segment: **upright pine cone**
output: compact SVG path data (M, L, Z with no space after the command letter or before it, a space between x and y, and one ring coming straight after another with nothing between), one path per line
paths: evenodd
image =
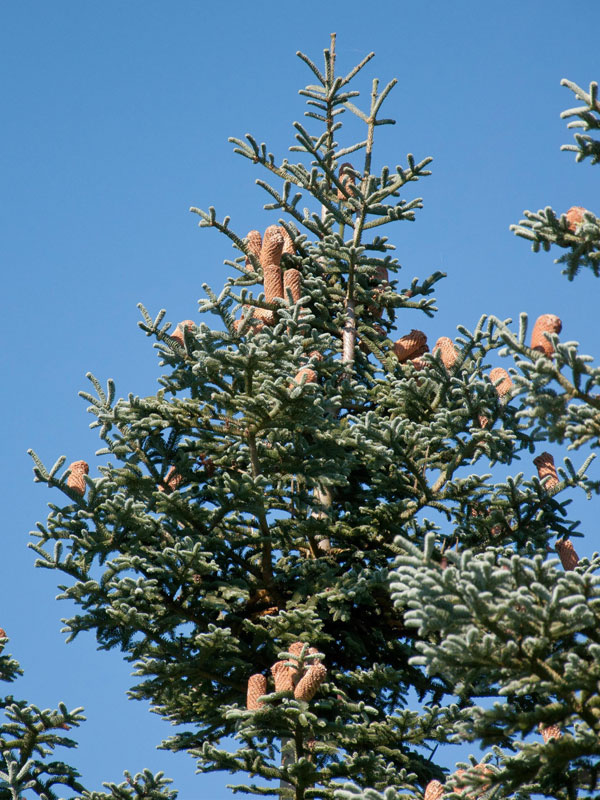
M549 491L555 487L559 482L559 480L554 462L553 456L547 452L543 452L532 460L536 468L537 466L538 476L541 482L546 478L547 479L544 485L545 489Z
M288 648L288 652L294 657L299 658L306 643L298 641L291 644ZM312 647L308 647L305 654L315 655L319 652L316 648Z
M247 245L248 249L256 258L260 259L262 244L262 238L260 232L257 230L251 230L247 236ZM254 269L251 261L249 257L246 257L245 262L245 268L249 271Z
M175 491L181 485L183 481L183 477L178 473L176 471L175 467L171 466L166 475L164 479L164 483L168 487L170 491ZM158 489L161 493L165 491L163 484L159 484Z
M287 290L289 289L291 293L293 302L297 303L301 296L301 275L298 269L292 268L285 271L283 278L284 295L287 300L288 293Z
M302 367L298 372L294 378L295 384L300 384L304 377L306 383L317 383L317 373L312 368L308 367ZM293 384L292 384L290 388L293 388Z
M267 693L267 677L261 673L251 675L248 680L247 695L247 709L253 711L258 710L263 707L263 703L259 702L259 698Z
M552 343L546 338L545 333L560 333L562 329L562 322L556 315L550 314L543 314L536 321L533 329L531 343L531 348L542 353L549 358L553 357L554 349Z
M279 226L279 229L282 235L284 240L283 249L282 253L291 255L295 254L295 250L293 242L288 232L283 226Z
M541 734L545 744L552 738L558 739L563 735L559 726L555 724L545 727L540 723L539 728Z
M69 467L70 473L67 482L67 486L83 496L85 494L86 486L85 477L83 477L89 473L89 465L84 460L72 462Z
M510 390L513 384L513 382L506 370L500 367L496 367L490 371L489 376L492 383L497 384L495 387L500 398L504 397ZM500 381L500 383L496 382Z
M439 800L442 796L444 792L444 787L440 782L436 780L431 780L427 785L424 795L424 800Z
M566 213L567 223L568 229L575 233L576 233L578 226L583 222L584 214L588 212L584 207L574 206L569 209Z
M354 170L352 164L348 162L344 162L339 169L339 178L344 190L338 189L337 194L337 200L342 201L355 194L355 192L352 187L356 185L356 178L354 174Z
M284 245L284 238L279 225L271 225L265 231L261 248L260 259L263 270L264 291L266 301L270 302L277 298L283 298L283 278L280 263ZM256 308L253 315L270 325L275 323L275 313L264 309Z
M435 354L439 351L442 362L447 370L450 370L454 365L457 359L457 353L453 341L447 337L440 337L436 342L432 352Z
M489 784L483 784L476 788L470 789L466 786L460 786L452 790L456 793L461 794L468 790L470 797L478 797L484 793L489 788ZM491 770L483 764L479 764L473 769L483 774L491 774ZM458 769L454 774L455 776L459 777L465 773L466 771L462 769Z
M555 545L555 549L558 554L565 571L571 571L576 567L579 561L579 558L570 540L558 540Z
M394 352L400 363L404 363L409 359L417 358L428 351L427 340L426 334L419 330L413 329L410 333L402 337L396 341L393 347Z
M263 309L253 308L253 317L248 326L247 333L259 333L264 327L264 323L258 317L257 312L262 312L263 315L267 315L271 313ZM243 318L235 321L234 324L235 329L238 333L244 323L245 319Z
M386 286L389 281L389 274L387 268L382 265L376 266L375 274L373 279L377 284L373 290L374 298L379 302L382 295L384 294ZM380 305L369 305L367 309L370 314L377 319L381 317L383 309Z
M278 661L270 668L275 682L275 692L288 691L293 692L294 688L294 678L297 671L295 668L287 666L286 661Z
M323 664L318 662L308 666L304 675L297 684L294 690L294 695L296 699L307 701L312 700L322 682L323 682L328 671Z
M260 255L260 259L263 270L266 265L272 264L279 266L284 245L284 238L281 227L276 225L271 225L265 230Z
M423 359L419 357L409 359L409 363L411 363L415 370L419 371L423 369L428 366L427 362Z
M191 320L184 320L179 323L170 338L177 340L182 347L185 347L184 330L194 329L194 322Z

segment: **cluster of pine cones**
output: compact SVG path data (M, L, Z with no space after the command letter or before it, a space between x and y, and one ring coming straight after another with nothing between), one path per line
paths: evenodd
M299 641L291 644L285 654L286 658L275 663L270 669L274 682L274 692L291 692L297 700L311 701L327 675L327 670L317 657L320 651L303 642ZM262 672L249 676L247 692L247 710L255 711L261 709L264 703L259 699L268 693L267 678Z

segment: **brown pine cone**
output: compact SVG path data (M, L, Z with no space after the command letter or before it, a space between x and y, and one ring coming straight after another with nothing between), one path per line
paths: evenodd
M253 311L253 318L249 324L246 331L247 334L255 334L260 332L264 327L265 323L258 318L257 312L263 312L264 314L273 316L272 313L262 309L255 308ZM234 327L238 333L245 319L239 319L234 322Z
M543 452L532 460L537 469L540 481L547 477L546 484L545 482L544 487L548 492L555 487L559 482L559 480L554 462L553 456L547 452Z
M458 794L462 794L463 792L468 791L468 796L473 797L478 797L486 791L487 791L488 785L484 784L477 787L469 788L465 786L460 786L452 790ZM484 765L480 764L473 769L483 774L491 774L491 770ZM455 776L459 777L465 773L466 771L462 769L458 769L454 774Z
M292 239L286 229L282 226L278 226L284 240L282 253L291 255L295 254L295 250Z
M247 246L249 251L259 259L260 259L262 244L262 238L260 232L256 230L251 230L247 236ZM254 268L249 257L246 257L245 262L245 268L248 270L253 270Z
M489 376L491 381L495 384L500 381L495 387L498 394L501 398L509 392L513 384L513 382L506 370L500 367L496 367L490 371Z
M583 221L584 214L587 213L587 209L578 206L574 206L569 209L566 213L567 225L570 231L576 233L578 227Z
M305 674L299 681L294 690L294 695L296 699L307 701L312 700L319 687L326 677L327 670L323 664L317 662L308 667Z
M178 324L175 330L171 336L171 338L177 340L182 347L185 347L184 331L187 330L193 329L195 325L192 320L184 320Z
M531 349L544 353L546 357L551 358L554 352L553 344L543 335L546 333L560 333L562 329L562 322L556 315L550 314L543 314L536 321L533 329L531 343Z
M289 288L294 303L298 302L301 296L301 275L298 269L292 268L285 271L283 278L283 295L287 300L288 294L287 289Z
M428 366L427 362L423 358L417 357L419 358L412 358L408 360L418 372Z
M312 368L308 367L304 367L299 370L294 379L296 384L300 384L304 376L306 376L306 383L317 383L317 374ZM291 386L293 387L293 383Z
M284 298L283 278L280 266L277 264L268 264L263 267L265 300L270 303L276 298Z
M555 724L545 727L540 722L539 729L545 744L552 738L558 739L563 735L559 726Z
M83 477L89 473L89 465L84 460L72 462L69 467L70 474L67 480L67 486L83 496L85 494L86 486L85 477Z
M386 286L389 281L389 274L387 268L380 264L376 269L375 274L373 279L377 284L373 291L374 298L379 302L381 295L384 294ZM381 317L383 309L380 305L368 305L367 310L371 315L377 319Z
M436 780L431 780L428 784L425 790L424 796L424 800L439 800L442 796L444 792L444 787L440 782Z
M453 342L449 337L440 337L436 342L433 351L434 355L439 350L442 362L447 370L450 370L454 365L457 359L457 352Z
M288 652L295 657L299 658L306 643L301 641L297 641L288 646ZM319 652L315 647L308 647L305 654L309 654L313 655Z
M393 346L394 352L400 363L404 363L409 359L419 357L428 351L427 340L426 334L419 330L413 329L410 333L397 340Z
M555 549L558 554L565 571L571 571L576 567L579 561L579 558L570 540L558 540L555 545Z
M284 238L281 227L276 225L271 225L265 230L260 255L260 261L263 268L269 265L275 265L279 266L284 245Z
M258 710L263 707L263 703L259 702L259 698L267 693L267 677L261 673L251 675L248 680L247 695L247 709L253 711Z
M294 677L297 670L287 665L285 661L278 661L270 668L275 682L275 692L288 691L292 692L294 689Z
M176 471L175 467L171 466L166 475L164 479L164 483L168 487L170 491L174 491L179 488L183 481L183 477L178 473ZM158 489L161 493L166 491L163 485L159 483Z
M337 200L342 201L355 194L353 187L356 183L356 178L354 174L353 165L349 162L344 162L339 169L339 178L343 188L343 190L338 189L337 194Z

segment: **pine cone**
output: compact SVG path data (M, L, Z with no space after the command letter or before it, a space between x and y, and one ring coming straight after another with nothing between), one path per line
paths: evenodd
M249 324L246 332L255 334L260 332L264 327L267 316L273 317L274 322L274 315L270 312L263 309L253 308L253 318ZM238 333L244 322L243 318L234 322L234 327ZM260 321L258 312L262 312L265 317L265 322ZM248 309L248 306L244 307Z
M436 780L431 780L428 784L425 790L424 796L424 800L438 800L443 796L444 792L444 787L440 782Z
M317 383L317 374L312 368L308 367L304 367L299 370L294 379L295 383L300 384L304 376L306 376L306 383ZM293 388L293 385L290 387Z
M356 183L353 166L350 162L344 162L339 169L339 178L343 188L343 190L338 189L337 194L337 200L342 201L355 194L353 187Z
M540 481L547 477L544 487L548 492L555 487L559 482L559 480L554 462L553 456L549 452L544 452L533 459L533 464L537 467L538 475Z
M293 242L289 234L286 229L282 226L278 226L284 240L282 253L291 255L295 254L295 250Z
M284 245L284 238L281 227L276 225L271 225L265 230L260 255L260 261L263 268L269 265L274 265L279 266Z
M453 341L447 337L440 337L436 342L433 351L434 355L439 350L442 362L447 370L450 370L454 365L457 359L457 353Z
M271 302L276 298L284 298L283 279L281 269L278 264L268 264L263 267L264 283L265 298L267 302Z
M555 545L555 549L558 554L565 571L571 571L576 567L579 561L579 558L570 540L558 540Z
M389 281L389 274L387 268L382 265L376 267L374 278L377 284L373 291L374 298L379 302L381 295L384 294L386 286ZM383 309L380 305L368 305L367 310L371 315L377 319L381 317Z
M288 648L288 652L294 657L299 658L306 643L301 641L298 641L291 644ZM316 648L312 647L308 647L305 655L308 654L314 655L319 652Z
M176 471L175 467L171 466L166 475L164 479L164 483L168 487L170 491L174 491L179 488L183 481L183 477L178 473ZM158 489L161 493L165 491L163 484L159 484Z
M323 664L317 662L309 666L305 674L300 680L296 686L294 692L295 698L299 700L308 701L312 700L322 682L327 674L327 670Z
M185 347L184 331L187 330L193 329L195 325L192 320L184 320L178 324L175 330L171 336L171 338L177 340L182 347Z
M559 726L555 724L545 727L541 723L538 727L545 743L546 743L553 738L558 739L563 735Z
M419 357L428 351L427 341L427 337L422 331L413 329L410 333L402 337L396 341L393 347L394 352L400 363L404 363L409 359Z
M247 709L253 711L258 710L263 707L263 703L259 702L259 698L267 693L267 677L261 673L251 675L248 680L247 695Z
M288 293L287 290L289 288L294 303L298 302L301 296L301 275L298 269L292 268L284 272L283 281L284 295L287 300Z
M247 236L247 246L249 251L259 259L260 257L262 245L262 238L260 232L256 230L251 230ZM246 256L245 265L246 270L253 270L254 268L250 259Z
M297 670L291 667L288 667L285 661L278 661L270 668L275 682L275 692L287 691L294 692L294 677Z
M470 797L479 797L487 790L488 786L486 783L477 787L470 788L465 786L454 788L453 791L458 794L461 794L467 790ZM484 765L480 764L473 769L483 774L491 774L491 770ZM458 769L453 775L459 777L465 773L466 771L462 769Z
M486 428L489 422L489 418L487 416L483 415L478 415L478 421L479 425L482 429Z
M89 465L83 460L72 462L69 467L70 473L67 482L67 486L83 496L85 494L86 486L85 477L83 477L89 473Z
M544 353L546 357L551 358L554 352L553 344L545 337L544 333L560 333L562 329L562 322L558 317L552 314L543 314L536 321L533 329L531 343L531 349Z
M426 361L419 357L417 358L412 358L409 360L415 369L415 370L419 371L423 369L428 366Z
M506 370L500 367L496 367L490 371L489 376L491 381L495 384L500 381L495 387L498 394L501 398L508 393L513 385L513 382Z
M588 213L586 208L575 206L569 209L566 213L567 222L567 226L572 233L576 233L578 227L583 221L584 214Z

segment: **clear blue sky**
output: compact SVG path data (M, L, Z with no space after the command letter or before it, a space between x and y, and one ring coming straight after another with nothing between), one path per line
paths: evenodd
M482 312L517 319L519 312L559 314L563 321L563 338L580 341L585 352L595 353L598 282L587 274L569 285L549 254L535 256L507 230L526 208L584 206L599 213L597 168L577 164L558 147L572 137L558 115L573 99L558 83L565 76L585 86L600 75L598 44L600 9L597 0L406 2L400 0L282 3L203 2L18 0L0 8L0 61L4 78L0 138L1 186L0 248L4 290L4 390L2 394L4 515L0 621L11 637L9 648L27 671L13 691L46 708L60 701L85 706L89 721L80 730L80 750L67 754L91 788L147 766L172 776L183 800L230 798L227 775L195 777L193 760L153 750L170 729L142 705L126 701L130 667L115 653L97 653L91 635L66 646L59 631L68 609L54 600L58 576L33 568L33 554L26 549L27 533L59 496L33 484L27 448L32 446L49 465L59 456L90 461L92 476L97 439L77 390L86 387L85 371L116 379L118 395L154 393L159 370L151 342L137 328L139 300L154 312L165 306L172 321L195 317L203 281L219 288L227 273L221 262L232 255L228 244L211 231L200 231L188 207L214 205L241 234L274 221L262 211L263 194L253 183L259 171L232 153L226 137L251 131L281 157L292 140L292 122L303 115L303 102L296 92L311 78L294 53L300 48L317 60L336 30L340 69L348 68L372 49L378 54L367 75L400 79L386 107L399 124L381 133L375 162L401 164L407 152L434 156L433 175L418 185L426 205L415 224L399 223L391 232L407 280L440 269L449 274L437 293L440 311L433 322L410 314L403 328L423 327L433 342L439 335L454 335L457 323L473 328ZM596 550L593 510L576 494L573 505L590 533L580 552Z

